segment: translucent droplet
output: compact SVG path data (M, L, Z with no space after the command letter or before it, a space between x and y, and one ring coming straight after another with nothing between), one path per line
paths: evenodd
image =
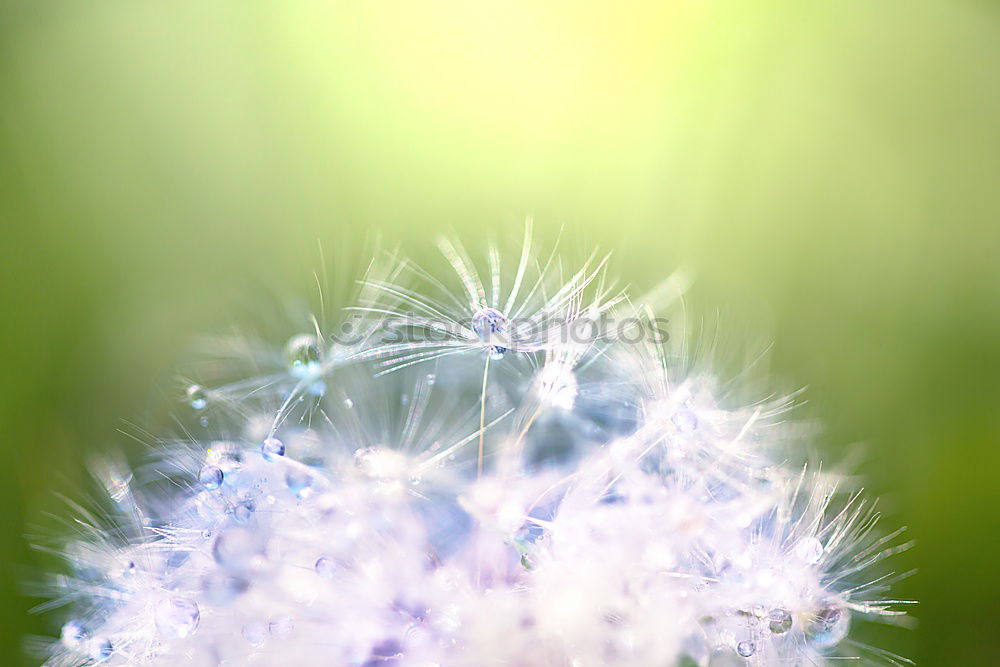
M284 639L290 636L294 628L294 621L292 617L288 616L280 616L271 619L268 625L268 629L270 636L276 639Z
M242 628L242 636L246 641L255 646L262 646L268 635L268 628L265 623L258 621L253 621L246 624Z
M182 639L192 634L197 630L200 620L200 612L197 603L181 598L167 598L157 603L154 614L154 618L157 629L164 637L175 639Z
M508 321L505 315L496 309L487 307L479 309L472 317L472 330L480 341L487 345L487 351L493 359L500 359L506 351L506 342L504 338L508 325ZM498 341L504 344L498 344Z
M296 469L287 471L285 479L288 487L298 498L302 499L308 496L311 492L312 478L308 471Z
M773 608L768 615L768 625L771 632L775 634L782 634L790 630L793 622L792 617L788 610L781 608Z
M248 500L244 500L237 503L232 510L232 516L234 521L239 524L244 524L251 519L254 509L254 505L252 501Z
M204 466L199 473L199 482L208 490L214 490L219 488L222 484L224 476L223 471L219 468L215 466Z
M279 457L284 456L285 452L285 446L283 442L277 438L269 437L264 440L261 447L261 452L264 459L268 461L274 461Z
M823 604L806 626L804 631L808 642L818 648L829 648L834 646L847 636L850 624L850 611L835 602L829 602Z
M336 573L337 567L336 562L331 558L326 556L322 556L316 560L314 567L315 572L321 577L325 579L332 579Z
M426 377L426 381L429 386L433 386L436 382L436 378L435 374L427 374Z
M64 646L70 649L76 649L80 647L87 638L87 634L82 624L75 620L70 620L61 627L60 638Z
M191 385L186 391L186 398L189 405L195 410L203 410L207 405L207 393L200 385Z
M321 356L319 344L316 336L309 334L301 334L290 339L286 346L286 356L291 373L295 376L301 378L317 375L321 370Z
M247 581L239 577L234 577L221 572L215 572L206 576L202 583L202 588L205 594L205 598L211 605L224 605L234 600L248 590L249 586Z
M103 663L110 659L114 651L113 645L109 639L103 638L96 638L91 643L89 649L89 655L91 660L96 663Z
M239 572L249 570L255 558L263 554L263 538L260 534L240 526L226 528L216 539L213 548L213 556L217 563L225 568Z
M343 401L343 404L345 408L349 409L353 408L354 404L353 400L349 398L345 398Z
M736 649L737 653L744 658L748 658L754 655L756 648L754 642L745 640L738 643Z
M796 556L803 562L810 565L818 563L821 559L824 552L824 548L821 542L817 539L813 537L807 537L800 540L795 547Z
M209 424L209 421L207 417L203 416L199 421L200 425L203 427L207 428Z
M696 414L692 411L683 407L672 415L671 421L678 430L683 433L693 433L697 428L699 423Z

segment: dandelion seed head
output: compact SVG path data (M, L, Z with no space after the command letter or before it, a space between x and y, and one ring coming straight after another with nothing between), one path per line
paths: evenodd
M649 328L649 307L631 305L595 258L573 268L535 247L528 228L513 264L492 248L479 263L457 243L441 243L450 275L443 276L399 261L369 267L355 297L350 342L332 340L323 317L297 324L274 344L229 343L225 350L246 352L245 377L188 386L182 419L207 426L160 446L153 462L133 469L116 460L95 469L108 501L100 512L75 507L74 536L61 548L70 570L51 579L52 601L69 609L45 659L51 664L197 664L480 665L484 660L511 665L787 665L856 657L892 662L883 652L862 653L848 637L860 620L897 618L900 603L887 593L893 576L880 570L885 559L907 546L877 532L877 513L841 478L792 463L801 432L786 416L791 396L739 402L727 383L660 340L631 339ZM599 330L603 318L633 318L620 336ZM584 342L567 335L578 325L598 333Z

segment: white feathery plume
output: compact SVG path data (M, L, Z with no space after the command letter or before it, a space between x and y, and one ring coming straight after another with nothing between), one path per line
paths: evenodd
M609 284L604 260L587 262L566 279L554 252L540 261L533 251L529 224L512 278L501 277L501 254L490 249L485 283L461 246L447 240L440 246L458 278L458 295L430 273L406 263L391 271L370 269L357 298L359 335L350 343L332 340L319 324L252 360L259 367L285 352L282 366L214 386L193 385L184 393L195 431L214 435L159 442L151 462L131 471L120 461L97 471L108 496L100 513L70 502L72 537L59 549L71 570L50 579L43 609L68 608L59 638L47 645L45 659L50 665L110 664L429 666L813 665L850 657L876 664L902 664L907 660L851 640L851 629L861 620L899 621L905 603L887 594L895 576L881 561L910 545L876 531L877 513L843 479L790 464L801 430L786 420L791 396L738 406L714 376L678 357L677 342L654 336L653 304L671 302L687 282L681 276L633 303ZM544 324L526 334L517 329L521 319ZM597 325L603 317L617 320L613 334ZM592 338L569 335L583 321ZM505 370L490 377L490 362Z

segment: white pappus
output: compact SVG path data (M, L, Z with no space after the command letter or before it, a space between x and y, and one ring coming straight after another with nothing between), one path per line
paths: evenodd
M255 367L269 370L215 384L202 375L183 391L187 437L157 443L151 460L131 471L120 462L99 470L108 497L101 512L71 503L73 536L58 549L70 568L47 583L45 610L61 608L65 622L43 657L49 665L123 664L407 666L810 665L851 657L876 664L903 664L906 659L852 640L852 629L863 620L898 621L907 601L892 599L887 588L899 576L882 568L883 559L910 545L876 531L877 514L843 478L802 467L809 453L796 451L802 431L787 419L792 396L741 405L704 364L685 359L682 342L652 336L652 304L632 301L606 278L606 259L565 270L553 251L536 255L529 227L509 274L498 249L489 248L485 273L454 241L439 244L456 276L446 277L395 259L392 271L369 269L353 307L361 334L349 344L332 340L317 320L271 347L246 348Z

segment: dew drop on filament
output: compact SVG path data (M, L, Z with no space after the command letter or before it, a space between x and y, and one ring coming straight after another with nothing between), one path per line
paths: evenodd
M828 602L823 604L806 626L805 633L808 643L819 648L829 648L834 646L847 636L850 624L850 611L835 602Z
M821 542L817 539L813 537L807 537L800 540L795 547L796 556L803 562L809 565L814 565L820 561L824 552L824 548Z
M276 438L270 437L263 441L261 448L261 452L264 459L268 461L274 461L279 457L284 456L285 452L285 446L282 441Z
M207 405L207 393L200 385L191 385L186 391L186 400L193 410L203 410Z
M497 339L502 339L507 330L508 321L505 315L495 308L485 307L475 312L472 319L472 330L480 341L487 345L487 351L493 360L500 360L506 351L506 347L493 343Z
M196 631L200 621L200 611L197 603L181 598L168 598L160 601L156 606L154 616L156 626L161 635L173 639L184 639Z
M205 489L210 490L218 489L222 484L224 475L221 469L215 466L204 466L199 473L199 481Z
M770 610L768 617L768 626L771 632L775 634L782 634L788 631L792 625L792 617L789 611L783 608L775 608Z
M290 371L295 377L303 378L317 375L321 369L320 349L316 336L309 334L301 334L290 339L286 345L286 356Z

